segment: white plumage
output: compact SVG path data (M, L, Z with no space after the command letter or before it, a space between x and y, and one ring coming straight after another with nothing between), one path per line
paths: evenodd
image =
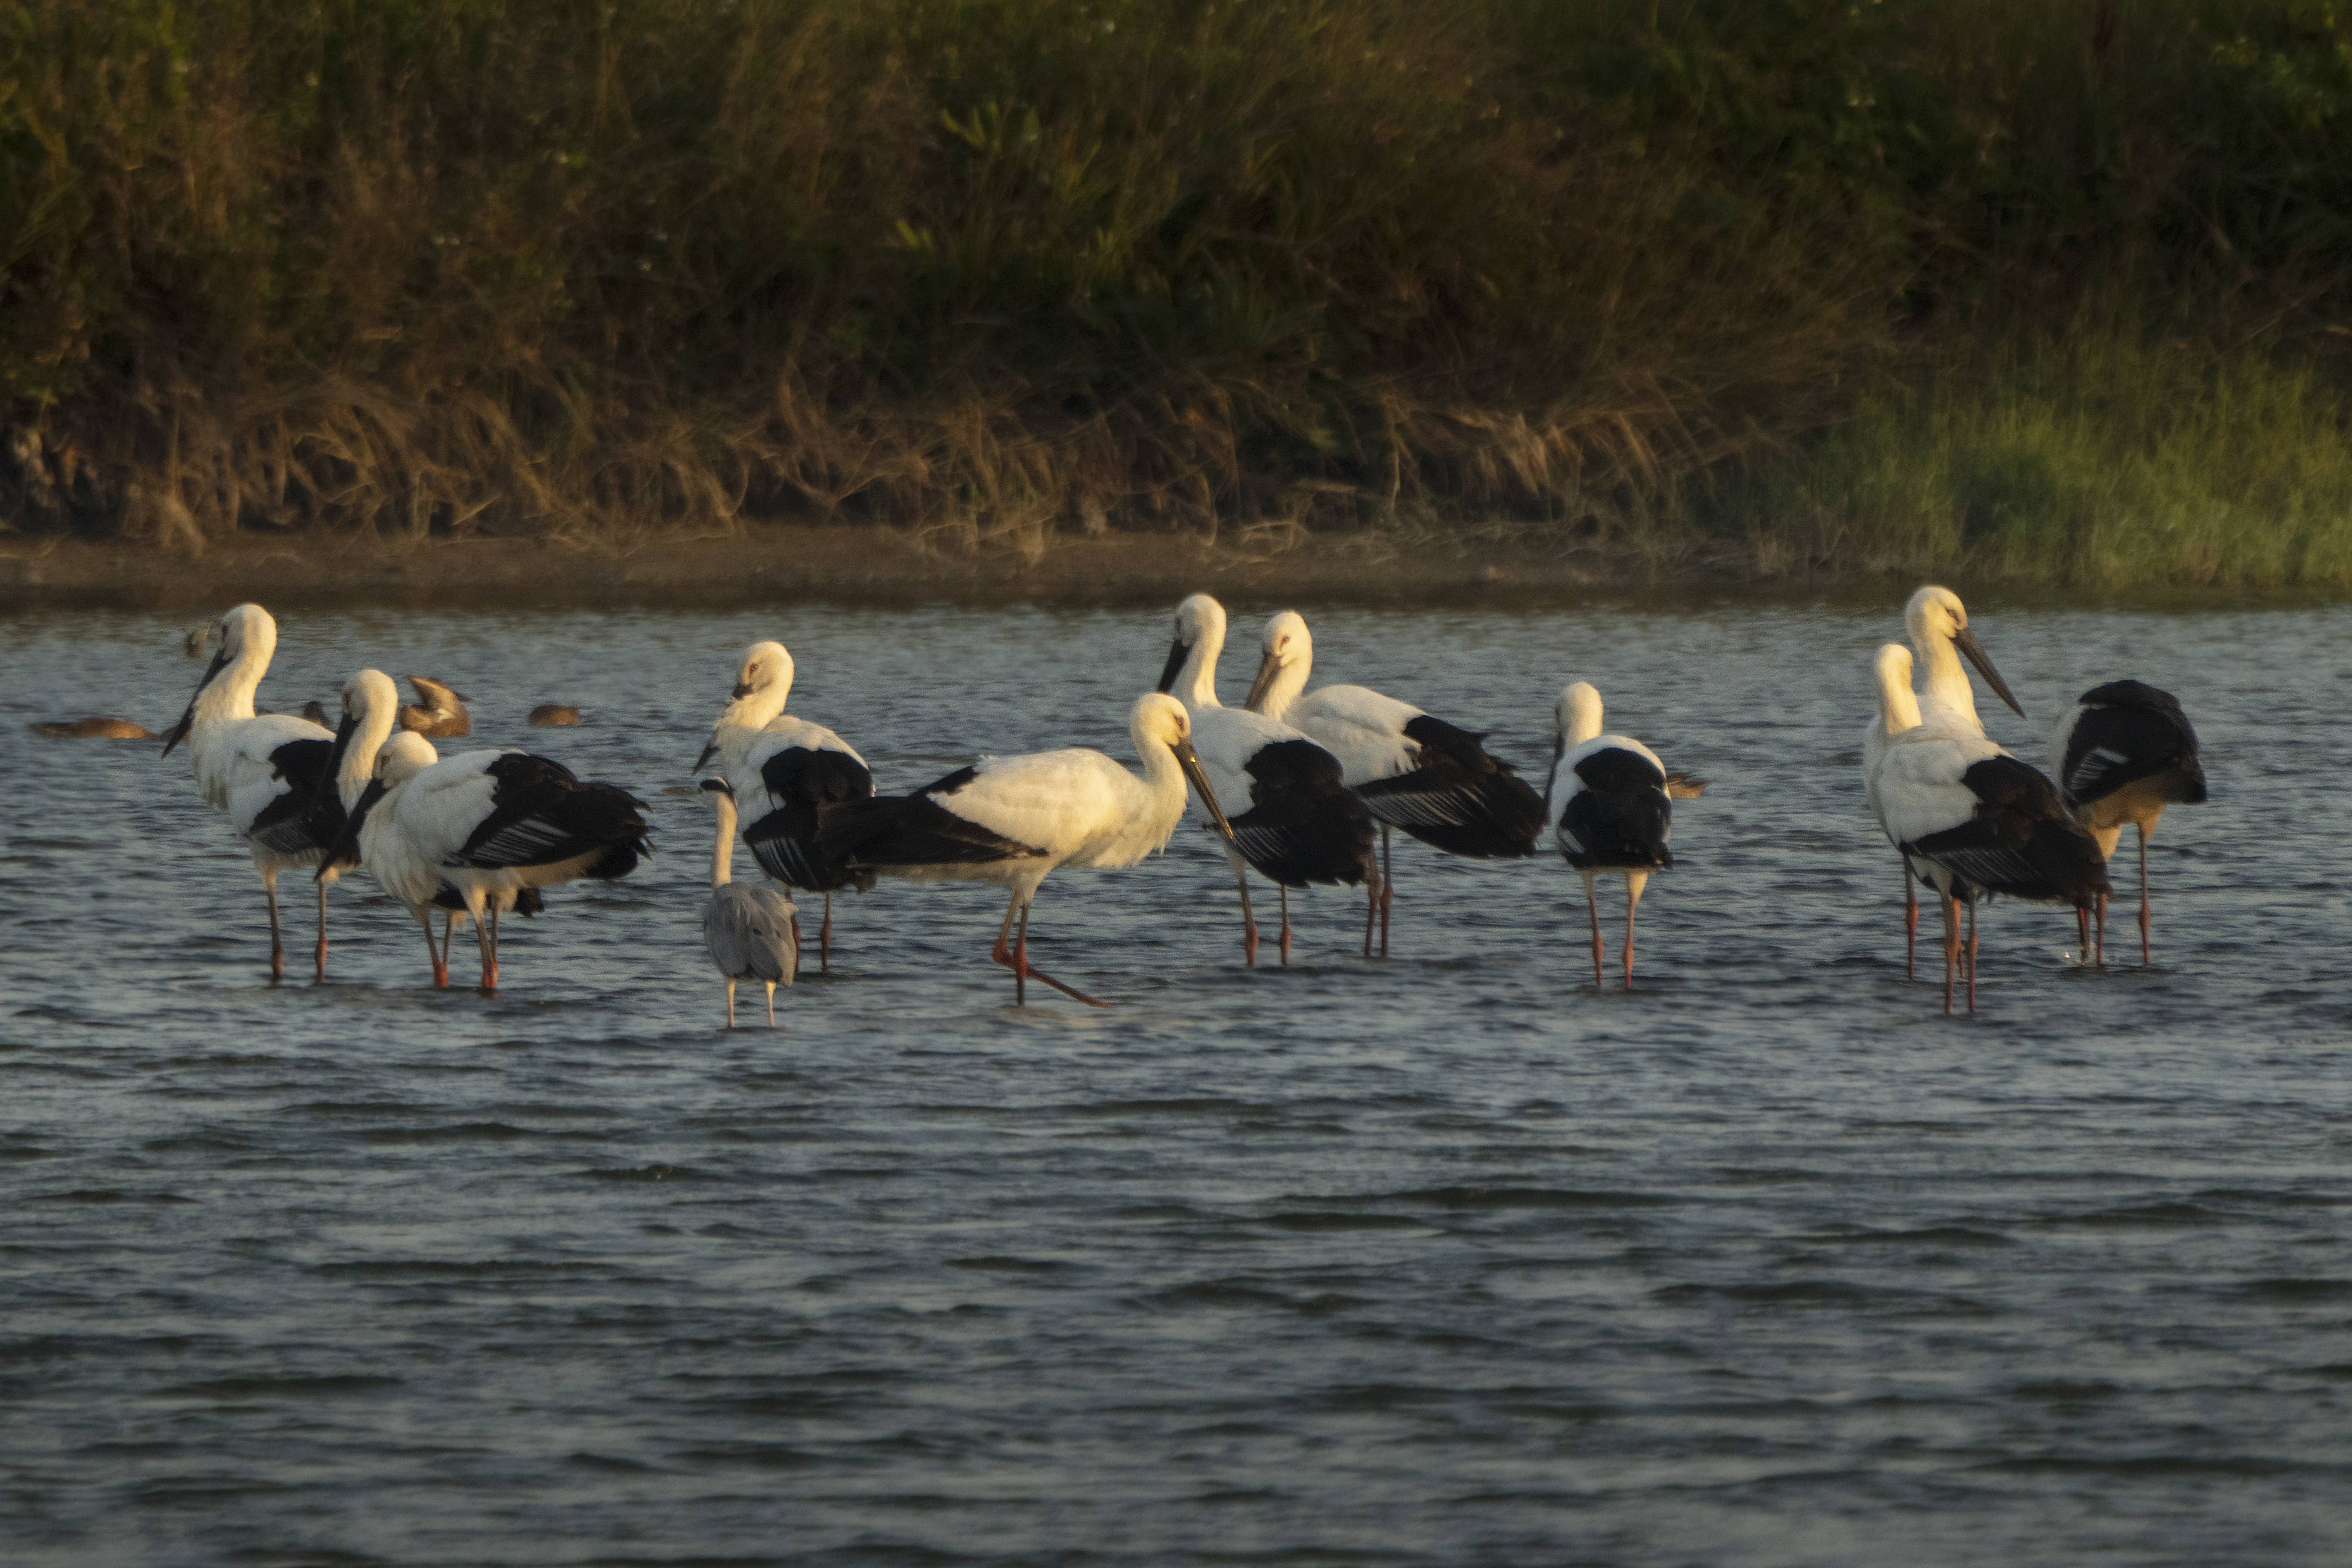
M1129 729L1143 771L1141 778L1097 751L1077 748L982 759L908 795L850 803L829 815L820 832L820 847L856 868L914 881L973 880L1005 886L1012 895L991 956L1014 972L1017 1001L1025 999L1025 978L1032 974L1078 1000L1105 1005L1028 965L1024 947L1029 906L1045 877L1060 867L1126 868L1163 848L1184 812L1187 780L1201 792L1218 827L1231 833L1190 743L1191 721L1181 703L1161 693L1146 693L1131 708ZM1019 943L1006 945L1017 918Z
M1303 691L1312 671L1313 644L1304 618L1293 610L1272 616L1265 629L1261 663L1244 706L1294 727L1331 752L1341 763L1344 782L1358 793L1381 826L1381 950L1386 952L1388 912L1394 897L1388 829L1397 827L1443 851L1474 858L1530 856L1544 824L1544 803L1507 763L1486 752L1482 738L1409 704L1360 686L1340 685Z
M762 883L734 883L730 875L738 817L732 793L723 780L706 780L702 787L711 799L716 818L711 879L712 892L704 908L703 927L706 948L726 984L726 1023L733 1027L736 985L743 980L760 981L765 987L769 1026L775 1026L774 995L777 984L791 985L796 981L799 949L797 908L788 898Z
M1586 891L1596 988L1604 983L1604 951L1598 918L1596 879L1602 875L1622 876L1627 889L1626 926L1621 958L1624 986L1632 989L1635 913L1651 874L1673 868L1668 775L1658 757L1644 743L1627 736L1602 732L1603 707L1596 688L1582 680L1564 686L1554 706L1554 765L1548 789L1547 817L1553 824L1556 846L1568 864L1580 875Z
M1347 788L1344 767L1330 752L1289 724L1254 711L1224 708L1215 691L1215 669L1228 627L1224 608L1211 595L1195 593L1178 605L1175 634L1159 687L1184 703L1192 724L1192 744L1216 799L1235 808L1227 846L1243 909L1244 962L1254 965L1258 942L1245 873L1254 868L1277 885L1281 918L1279 954L1287 964L1292 935L1287 908L1287 889L1318 883L1369 886L1364 950L1369 957L1381 879L1372 851L1372 819L1360 798Z
M784 711L795 677L794 660L781 643L764 640L746 648L732 692L694 767L698 772L716 755L742 817L745 841L764 873L791 888L823 894L824 901L820 934L820 970L829 971L833 893L843 889L870 887L872 879L848 870L818 850L818 834L824 817L840 805L874 796L873 774L863 757L833 730Z
M205 801L225 810L250 853L265 889L270 926L272 979L282 978L284 959L276 881L285 870L315 865L341 826L341 814L329 790L322 789L332 737L323 727L302 719L276 714L256 715L253 698L273 658L277 637L275 620L260 605L247 603L230 609L218 623L219 649L179 721L165 736L164 755L187 740L194 778ZM327 954L325 885L317 891L319 925L315 953L315 977L325 978Z

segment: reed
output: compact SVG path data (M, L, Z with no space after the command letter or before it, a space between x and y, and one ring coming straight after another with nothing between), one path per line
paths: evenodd
M1813 559L1888 487L1927 497L1965 447L1962 387L2007 373L2063 380L2061 332L2092 298L2147 300L2181 347L2132 362L2174 392L2242 403L2261 381L2297 441L2341 443L2328 336L2352 271L2352 28L2303 0L1833 5L1810 0L1489 0L1447 7L1395 0L18 0L0 19L0 510L11 526L194 548L236 531L581 536L735 529L750 517L908 524L939 543L1042 552L1060 531L1240 529L1288 539L1404 518L1529 526L1631 561L1671 562L1724 538L1729 498L1762 504L1756 561ZM2340 571L2316 449L2285 479L2213 480L2238 500L2213 580ZM2140 574L2152 555L2074 510L1965 547L2021 574L2063 538L2067 574ZM2041 452L2113 453L2151 409L2102 410L2020 384L2015 395L2050 413ZM2018 517L2074 494L2012 476ZM2194 476L2167 458L2135 483L2187 486ZM2287 541L2262 555L2239 536L2258 523Z

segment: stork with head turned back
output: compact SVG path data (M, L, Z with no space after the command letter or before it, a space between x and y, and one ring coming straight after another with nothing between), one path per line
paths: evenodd
M1277 885L1281 921L1279 952L1286 965L1293 942L1286 894L1293 886L1364 884L1369 888L1364 947L1369 957L1381 884L1373 851L1372 819L1362 800L1346 787L1341 764L1328 750L1287 724L1252 711L1223 708L1215 692L1215 668L1226 633L1226 612L1213 596L1195 593L1178 605L1175 636L1157 689L1183 701L1192 722L1192 744L1216 796L1222 802L1250 801L1250 808L1233 817L1226 847L1241 898L1245 963L1254 966L1258 940L1250 901L1246 870L1255 868Z
M737 829L737 816L732 791L723 779L705 779L700 786L713 804L716 828L711 874L712 892L703 910L705 946L725 981L727 1026L734 1026L736 986L740 980L757 981L765 986L769 1026L775 1026L774 995L778 984L792 986L797 976L799 944L796 905L774 889L761 882L736 883L730 878L731 851Z
M1184 812L1188 783L1199 792L1214 825L1230 838L1231 828L1191 746L1191 721L1181 702L1156 691L1138 698L1129 713L1129 732L1143 771L1141 778L1098 751L1077 748L982 759L908 795L847 803L828 815L818 829L819 849L855 868L916 881L974 880L1007 887L1010 900L990 956L1014 972L1017 1004L1025 1002L1025 980L1032 975L1076 1000L1102 1007L1102 1002L1030 966L1026 955L1027 914L1045 876L1063 866L1112 869L1128 868L1164 847Z
M283 978L284 956L276 880L283 871L314 865L344 826L343 813L331 788L326 787L333 736L321 725L281 714L256 715L253 697L275 654L277 624L262 606L247 603L230 609L216 625L219 647L184 714L164 737L163 755L186 740L196 783L207 802L228 812L235 829L249 848L268 900L273 981ZM316 980L325 979L327 954L325 885L318 888L318 932L314 956Z
M1919 587L1906 603L1904 620L1920 667L1927 676L1925 694L1909 704L1910 723L1916 724L1923 710L1930 719L1941 715L1980 735L1984 730L1976 710L1972 685L1961 657L1974 666L2002 701L2021 717L2024 712L1969 626L1967 607L1954 592L1934 584ZM1895 841L1878 801L1874 777L1876 761L1885 740L1887 718L1881 712L1866 727L1863 750L1865 795L1884 831ZM1916 937L1918 911L1913 867L1898 856L1905 905L1906 977L1916 973ZM1908 690L1913 659L1906 656L1903 663L1905 689ZM1957 928L1947 935L1956 940Z
M1261 662L1244 706L1296 728L1339 759L1345 779L1381 826L1381 952L1387 953L1389 912L1394 898L1389 830L1396 826L1442 851L1472 858L1530 856L1546 820L1546 804L1509 764L1486 752L1483 738L1400 700L1358 685L1328 686L1304 694L1312 669L1313 643L1303 616L1287 609L1270 617L1265 630Z
M763 640L746 648L730 694L694 768L698 773L715 755L746 822L744 839L764 873L790 888L823 894L824 904L820 933L820 972L829 971L832 896L837 889L871 888L874 876L846 867L819 849L819 830L827 814L845 804L874 797L873 775L862 757L834 731L785 711L796 671L791 654L778 642Z
M2168 804L2202 804L2208 797L2197 736L2175 696L2128 679L2094 688L2057 720L2049 743L2062 799L2071 816L2088 829L2106 859L2111 860L2126 824L2137 828L2140 896L2139 923L2143 965L2150 961L2150 919L2147 842ZM2098 909L2098 959L2104 963L2105 897Z
M1564 687L1555 704L1554 758L1546 809L1561 855L1583 880L1587 898L1596 989L1604 983L1604 951L1597 908L1596 879L1603 875L1622 876L1627 890L1626 925L1621 957L1623 985L1632 989L1635 911L1651 873L1673 868L1668 773L1649 747L1626 736L1602 733L1602 701L1595 687L1580 680Z
M1910 657L1899 645L1882 647L1874 666L1883 733L1868 784L1883 826L1906 860L1906 879L1915 871L1940 894L1945 921L1945 1011L1953 1010L1955 976L1963 958L1956 903L1969 904L1966 967L1969 1010L1975 1007L1978 942L1976 904L1993 894L2087 909L2107 889L2103 858L2088 834L2067 816L2050 781L1983 735L1948 705L1927 711L1909 686Z

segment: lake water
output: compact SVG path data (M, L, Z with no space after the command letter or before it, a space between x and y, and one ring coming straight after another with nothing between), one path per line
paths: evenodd
M1471 865L1400 841L1393 958L1362 961L1351 894L1297 899L1298 963L1243 970L1223 859L1193 831L1133 871L1054 875L1035 905L1038 962L1120 1007L1012 998L985 953L1003 905L992 889L892 886L839 902L835 973L782 995L782 1028L727 1032L698 926L710 838L703 801L677 795L747 641L780 637L800 662L793 706L863 747L886 788L920 784L978 753L1085 742L1125 754L1124 711L1165 655L1165 612L788 610L767 614L287 615L264 704L295 709L363 664L441 677L475 698L476 743L523 743L652 801L660 856L625 884L566 889L506 933L502 994L429 991L415 928L359 876L334 894L332 983L310 985L297 882L289 984L269 987L259 887L226 825L153 743L38 741L26 721L108 711L168 724L198 675L172 618L51 614L3 620L8 840L0 860L0 1557L12 1563L2342 1563L2352 1552L2352 989L2343 838L2352 610L2065 614L1980 607L1974 624L2034 720L1983 705L1992 732L2036 762L2053 710L2089 684L2131 675L2179 692L2206 742L2213 803L2173 812L2156 843L2157 967L2074 968L2071 914L2004 902L1987 912L1979 1014L1943 1017L1934 945L1906 983L1894 862L1862 805L1855 758L1895 603L1875 608L1314 613L1320 680L1365 680L1481 731L1540 782L1558 685L1593 679L1618 728L1716 784L1675 810L1677 866L1643 903L1638 993L1592 992L1577 881L1556 858ZM1265 604L1234 603L1227 700L1247 684ZM522 713L549 700L584 705L582 729L525 731Z

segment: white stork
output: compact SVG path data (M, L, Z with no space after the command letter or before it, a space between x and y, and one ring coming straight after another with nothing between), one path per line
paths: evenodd
M1933 584L1916 590L1906 605L1906 626L1921 666L1927 671L1925 698L1910 704L1911 723L1917 723L1923 701L1928 718L1946 713L1979 735L1984 731L1976 710L1972 685L1959 658L1964 654L2000 698L2022 718L2024 712L1968 625L1968 612L1957 594ZM1914 975L1918 910L1912 866L1900 860L1906 936L1906 977ZM1884 830L1886 825L1878 805L1872 778L1874 761L1885 726L1884 717L1874 718L1864 733L1864 762L1865 792ZM1908 690L1914 664L1907 654L1903 661L1903 681Z
M1358 793L1381 826L1381 950L1385 957L1393 889L1389 831L1395 826L1443 851L1473 858L1531 856L1545 822L1545 802L1504 762L1485 751L1482 736L1461 729L1418 708L1358 685L1328 686L1301 696L1312 670L1313 645L1304 618L1293 610L1271 616L1265 628L1262 660L1244 703L1248 709L1295 727L1340 760L1345 783Z
M1599 692L1591 683L1577 681L1563 688L1554 707L1554 759L1546 808L1562 858L1581 876L1587 897L1596 989L1604 984L1604 950L1598 916L1596 878L1614 874L1624 878L1628 900L1621 960L1624 987L1632 989L1635 911L1651 874L1674 868L1668 774L1655 753L1636 739L1602 732L1603 706Z
M1288 963L1292 937L1286 902L1289 889L1317 884L1368 885L1365 952L1369 958L1381 879L1372 850L1372 819L1362 800L1345 786L1342 765L1328 751L1289 725L1252 711L1223 708L1214 689L1215 669L1226 632L1226 612L1213 596L1196 593L1181 603L1175 616L1175 637L1157 689L1182 700L1192 721L1192 744L1219 801L1251 801L1251 808L1232 818L1228 851L1241 895L1245 963L1254 966L1258 942L1250 900L1245 868L1254 868L1277 885L1281 914L1280 955Z
M232 824L249 848L268 903L272 981L282 979L285 962L276 885L280 872L314 864L344 826L343 813L327 782L333 737L324 727L289 715L256 715L253 697L272 659L277 639L276 622L262 606L247 603L230 609L217 624L219 647L179 721L164 736L163 755L187 740L195 780L206 801L229 812ZM315 978L323 982L328 952L325 886L319 886Z
M1955 902L1968 902L1967 973L1970 1011L1974 1011L1977 952L1976 904L1995 894L2088 909L2107 889L2103 858L2090 835L2067 816L2051 781L1969 726L1963 716L1944 707L1919 722L1921 708L1908 683L1908 657L1898 647L1882 649L1875 662L1883 739L1870 782L1874 808L1906 864L1940 892L1945 921L1945 1008L1949 1013L1961 948Z
M446 882L477 928L484 993L498 988L498 915L537 889L579 879L612 879L625 876L651 848L640 803L614 784L580 781L560 763L518 751L478 750L432 762L430 743L404 731L379 752L375 777L360 797L319 875L362 859L380 883L425 923L424 910Z
M784 711L794 678L794 661L782 644L763 640L746 648L730 696L694 767L698 773L718 753L722 773L748 820L743 837L764 872L790 888L823 894L824 902L820 935L820 972L828 972L833 893L845 888L870 889L873 875L851 870L818 852L818 830L826 815L843 804L874 797L872 772L860 754L832 730Z
M2150 921L2147 842L2168 804L2200 804L2209 798L2196 734L2176 698L2158 689L2128 679L2093 688L2056 721L2051 739L2049 754L2055 761L2061 798L2071 816L2089 830L2105 858L2111 861L2125 824L2137 827L2140 894L2139 923L2143 965L2150 961ZM2104 963L2105 900L2099 907L2098 958Z
M725 981L727 1026L731 1029L735 1020L735 991L740 980L758 981L765 985L769 1026L775 1026L774 994L778 984L793 985L798 973L799 937L796 905L765 883L736 883L730 880L731 856L738 818L732 791L723 779L707 779L700 785L713 803L716 827L711 874L712 893L704 909L703 928L707 950Z
M1163 848L1185 810L1187 780L1199 792L1214 825L1229 837L1232 830L1191 746L1191 721L1181 702L1156 691L1139 696L1130 711L1129 730L1143 771L1141 779L1099 751L1077 748L982 759L908 795L847 803L831 812L819 829L819 849L856 868L919 881L958 879L995 883L1010 889L1008 907L992 952L992 960L1014 971L1017 1003L1025 1002L1025 980L1030 974L1082 1003L1108 1005L1030 966L1025 946L1029 908L1044 878L1061 866L1122 869ZM1017 916L1018 942L1007 947Z

